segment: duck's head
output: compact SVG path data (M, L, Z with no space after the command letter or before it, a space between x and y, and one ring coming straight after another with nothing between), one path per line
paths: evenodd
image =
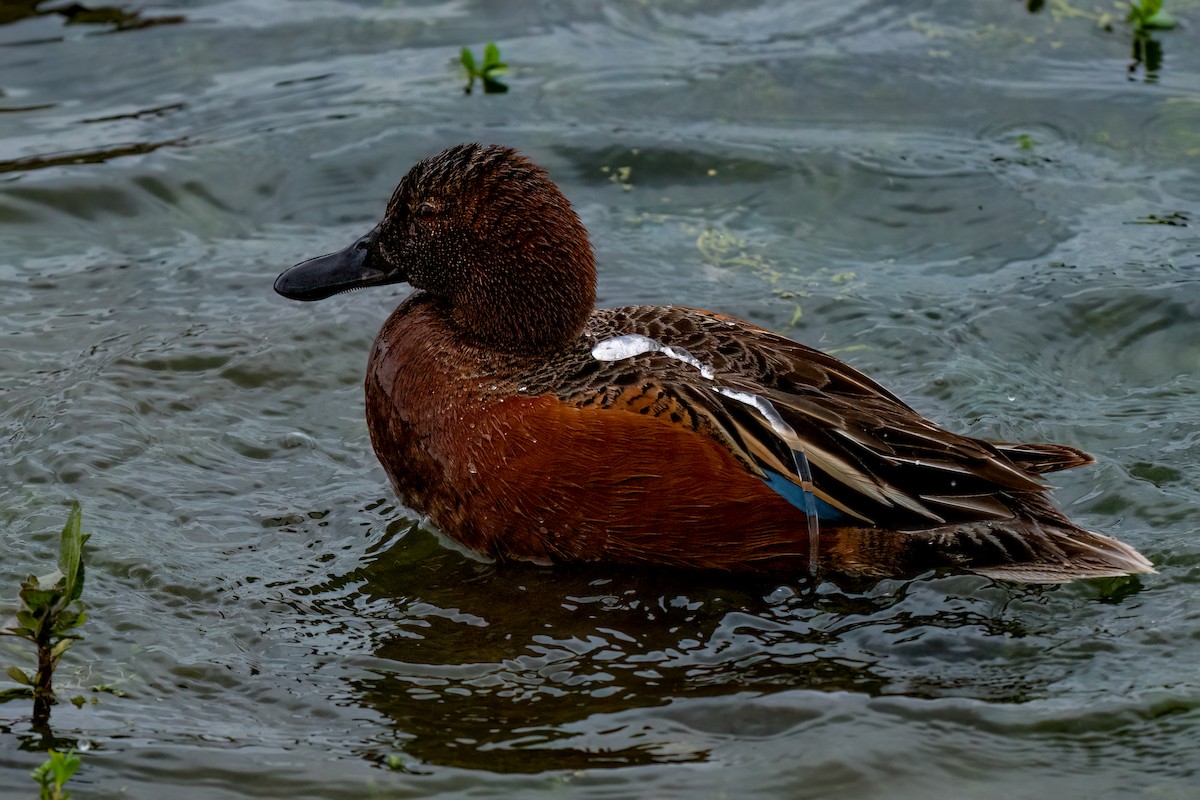
M476 344L507 352L532 353L556 348L579 336L595 302L595 263L587 232L565 197L542 169L508 147L465 143L418 162L400 181L379 224L362 238L341 251L304 261L281 274L273 286L280 295L297 300L318 300L356 288L406 282L432 297L462 335Z

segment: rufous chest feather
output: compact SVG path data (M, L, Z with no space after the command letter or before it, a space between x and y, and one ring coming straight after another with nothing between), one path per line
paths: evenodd
M521 396L517 379L497 377L501 370L493 354L463 344L430 306L410 300L401 306L384 325L373 347L366 378L367 418L373 442L381 458L404 459L410 463L404 473L419 472L422 461L439 470L442 479L470 481L472 477L513 455L519 455L530 443L528 432L520 430L524 407L536 399ZM394 480L405 481L403 474L393 473Z

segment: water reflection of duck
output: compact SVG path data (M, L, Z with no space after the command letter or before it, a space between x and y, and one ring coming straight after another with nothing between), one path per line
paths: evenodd
M1090 463L1089 455L1062 445L993 443L951 433L930 423L874 381L832 357L730 316L686 308L641 306L594 310L595 266L587 232L561 192L542 170L509 148L469 144L421 161L400 181L378 226L347 249L304 262L281 274L274 288L289 299L315 300L358 287L406 282L418 289L387 319L372 349L366 380L366 410L373 446L401 498L455 540L488 556L539 561L604 561L737 570L818 567L849 574L901 575L939 567L1034 583L1154 571L1133 547L1076 526L1050 504L1040 474Z

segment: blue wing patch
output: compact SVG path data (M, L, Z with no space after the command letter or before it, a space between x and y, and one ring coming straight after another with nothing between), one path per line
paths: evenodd
M846 515L828 503L810 493L775 471L763 469L767 477L766 482L770 488L798 509L807 512L809 501L813 502L816 510L817 518L823 522L836 522L846 519Z

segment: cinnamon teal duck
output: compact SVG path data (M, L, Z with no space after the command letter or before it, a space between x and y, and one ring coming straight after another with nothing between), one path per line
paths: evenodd
M836 358L731 316L674 305L595 309L595 263L587 231L563 194L542 169L507 147L465 144L418 162L399 182L377 227L343 251L305 261L279 275L274 289L287 298L312 301L360 287L406 282L415 289L386 320L371 350L365 383L367 424L375 451L402 501L463 546L495 558L540 562L595 561L728 570L824 570L851 575L906 576L932 569L964 571L1015 581L1047 583L1154 571L1150 562L1127 544L1077 526L1050 503L1042 474L1091 463L1091 456L1064 445L992 442L952 433L927 420L879 384Z

